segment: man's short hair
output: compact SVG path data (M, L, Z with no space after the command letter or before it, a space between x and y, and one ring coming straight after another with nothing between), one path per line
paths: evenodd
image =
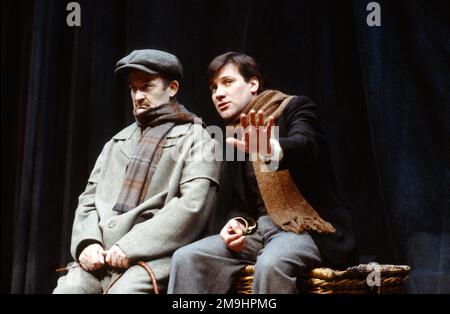
M207 69L206 75L209 85L211 85L218 74L223 67L228 64L234 64L238 68L239 72L247 83L252 77L256 77L258 79L259 83L258 93L263 90L263 81L261 69L259 65L252 57L247 55L243 53L231 51L218 56L213 59L210 63Z

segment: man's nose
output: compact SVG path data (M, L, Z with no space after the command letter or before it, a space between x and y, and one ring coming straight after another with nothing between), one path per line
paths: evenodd
M217 89L215 91L214 96L217 100L221 100L226 96L225 94L225 90L221 87L217 87Z
M145 96L143 92L139 90L137 90L135 94L135 99L137 100L141 100L145 99Z

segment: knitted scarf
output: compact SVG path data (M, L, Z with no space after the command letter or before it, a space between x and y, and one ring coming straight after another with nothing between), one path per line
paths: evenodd
M187 110L180 104L176 102L172 102L148 109L136 115L135 118L138 125L144 130L140 139L133 157L130 159L120 193L117 202L112 210L122 213L128 212L143 202L147 193L153 174L160 159L163 145L167 134L174 125L193 122L196 116Z
M263 200L268 213L275 224L285 231L290 231L296 233L300 233L306 230L315 231L319 233L334 233L336 230L331 224L323 220L306 200L298 189L291 176L288 170L284 170L272 172L262 171L265 167L263 162L257 160L252 162L258 186ZM252 109L256 111L262 110L264 113L264 120L266 124L270 115L277 121L285 107L294 96L289 96L279 91L273 90L268 90L263 92L242 111L247 115ZM232 123L236 126L239 122L238 118Z

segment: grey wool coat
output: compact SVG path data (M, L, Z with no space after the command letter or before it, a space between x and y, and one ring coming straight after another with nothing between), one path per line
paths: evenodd
M76 262L79 255L86 245L97 242L107 249L117 244L127 256L131 263L143 260L149 263L158 278L164 280L168 278L171 256L176 249L198 239L206 228L213 209L218 190L221 164L212 156L216 143L200 124L188 123L174 126L169 132L162 150L161 158L153 176L144 202L129 212L119 214L112 210L120 193L128 162L133 155L141 133L140 128L135 124L130 125L112 138L104 147L89 178L85 191L79 196L79 204L75 214L71 243L71 253Z

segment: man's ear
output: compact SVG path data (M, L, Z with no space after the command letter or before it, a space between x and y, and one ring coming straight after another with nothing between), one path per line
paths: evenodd
M249 82L251 85L251 92L252 94L256 94L259 88L259 80L254 76L250 78Z
M175 96L177 93L179 88L179 84L178 81L174 80L170 82L168 86L169 90L169 95L171 98Z

